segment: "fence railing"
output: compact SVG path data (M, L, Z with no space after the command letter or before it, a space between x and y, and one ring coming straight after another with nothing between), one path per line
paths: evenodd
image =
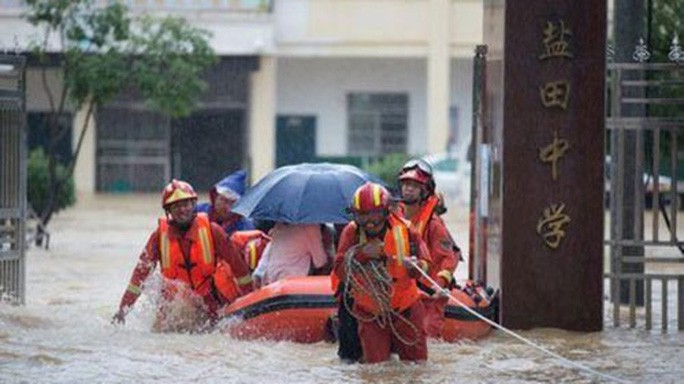
M642 63L609 63L607 85L609 111L606 123L611 145L610 156L606 156L606 194L610 210L610 233L605 243L610 249L609 272L605 274L608 284L606 291L610 296L612 307L608 312L614 326L644 327L651 330L657 323L664 332L674 326L680 330L684 330L684 241L684 223L679 212L684 206L683 168L684 150L681 143L684 139L684 67L676 62L666 63Z
M0 54L0 300L23 304L25 300L25 272L26 192L26 154L25 131L26 121L25 98L25 58L20 56Z

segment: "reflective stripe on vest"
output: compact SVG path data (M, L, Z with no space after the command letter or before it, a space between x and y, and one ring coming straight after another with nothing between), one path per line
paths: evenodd
M159 227L160 237L159 235L161 258L161 265L162 269L167 268L171 262L170 257L168 233L168 224L166 220L160 220Z
M237 279L238 285L243 286L252 283L252 278L250 274L247 274L240 277L237 277Z
M169 237L169 225L166 218L159 218L159 245L162 273L166 278L183 281L194 286L199 294L207 294L211 285L207 283L215 270L213 238L211 232L211 224L206 214L198 213L187 235L191 240L189 260L193 267L188 271L185 267L185 258L179 241L174 239L173 242Z
M249 251L249 265L250 269L254 270L256 268L257 264L257 252L256 241L253 240L248 243Z
M393 225L391 233L394 244L394 256L396 260L397 265L403 265L405 258L409 256L410 250L409 251L408 232L406 226L400 225Z
M213 264L213 243L210 239L209 231L210 233L210 225L206 226L200 226L199 231L199 235L202 246L202 251L203 259L205 264Z
M439 202L439 200L436 196L432 195L427 199L425 204L421 208L419 212L411 218L411 226L419 233L421 237L424 237L424 233L428 223L432 215L435 208Z
M254 270L257 266L266 245L272 239L263 232L259 230L246 230L244 231L235 231L230 237L230 241L239 251L246 264L249 266L250 270Z

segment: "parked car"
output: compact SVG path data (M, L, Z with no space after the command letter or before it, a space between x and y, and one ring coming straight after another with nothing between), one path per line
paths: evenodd
M441 153L424 156L424 160L432 165L437 191L443 194L447 201L447 205L453 204L466 205L470 203L471 169L470 162L456 157L455 155L447 153Z

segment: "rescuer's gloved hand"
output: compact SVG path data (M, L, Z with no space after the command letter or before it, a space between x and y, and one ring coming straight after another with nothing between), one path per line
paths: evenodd
M359 248L355 255L355 259L359 262L363 264L375 259L380 259L385 256L384 253L384 246L383 242L377 239L373 239Z

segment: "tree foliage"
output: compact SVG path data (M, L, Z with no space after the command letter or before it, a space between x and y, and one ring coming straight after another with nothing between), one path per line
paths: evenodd
M397 177L399 171L409 158L408 155L401 153L395 153L393 154L388 154L373 161L365 168L369 173L374 174L384 181L389 188L395 189L397 185Z
M158 23L148 17L141 19L141 32L133 38L133 49L137 58L132 67L134 76L141 91L149 106L153 109L162 111L172 117L180 117L188 115L192 110L194 97L206 89L206 84L200 77L204 69L213 63L214 59L211 48L207 41L208 35L205 31L194 29L189 29L183 19L169 17Z
M27 199L31 204L31 208L37 212L42 212L46 207L50 193L49 186L49 182L48 159L45 154L43 148L38 148L31 151L28 159L27 170ZM54 210L56 212L75 204L75 194L73 178L65 178L65 182L60 189L56 201ZM58 163L57 168L57 176L65 177L66 168L62 165Z
M653 53L654 62L665 62L668 60L667 55L670 50L672 41L675 36L684 31L682 28L684 25L684 3L680 0L652 0L651 8L646 17L650 18L650 22L646 24L651 26L649 33L649 45L652 49Z
M658 63L666 63L672 61L668 56L674 45L680 39L679 33L684 31L684 3L680 0L651 0L646 15L646 21L649 51L653 54L649 62ZM671 72L665 73L659 72L647 73L649 80L664 80L671 83L678 82L667 86L655 86L648 89L649 97L674 98L684 98L684 87L680 86L683 79L680 72ZM648 116L678 119L684 119L684 113L680 105L664 104L649 105ZM669 132L663 132L660 136L660 171L671 172L671 161L670 156L672 148L673 135ZM677 144L681 149L684 144L684 135L677 135ZM646 154L647 164L651 164L654 154L647 150ZM653 140L650 134L645 136L646 144L653 145ZM678 177L683 176L680 169Z
M40 39L33 43L33 54L46 64L51 52L60 52L58 63L63 86L59 90L47 81L47 65L42 66L42 83L53 117L47 121L48 143L47 151L50 192L43 210L38 213L46 225L56 208L58 192L72 175L91 116L97 108L111 101L124 90L137 88L150 109L176 118L191 114L195 102L206 87L201 75L216 60L208 41L210 33L191 26L180 18L168 16L159 20L146 16L133 18L125 5L117 1L105 2L89 0L26 0L25 18L40 32ZM86 115L76 145L63 173L57 172L56 143L68 132L58 124L58 117L68 110L85 111Z

